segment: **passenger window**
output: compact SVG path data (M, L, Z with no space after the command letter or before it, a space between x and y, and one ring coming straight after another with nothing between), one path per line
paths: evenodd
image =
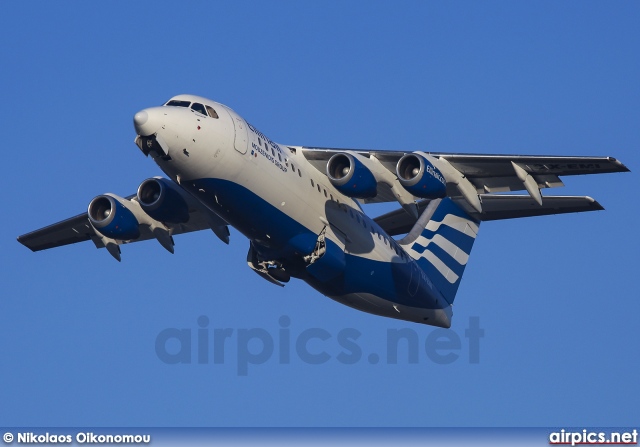
M258 138L258 145L261 146L262 146L262 143L260 138Z
M333 201L334 200L332 194L330 194L330 199Z
M299 169L298 172L299 177L302 177L301 172Z
M219 117L216 111L211 107L207 105L206 108L207 111L209 116L213 118L218 119Z
M199 103L194 103L191 105L191 109L206 116L207 114L207 113L203 105Z
M323 189L325 198L329 197L327 196L327 192L326 189Z
M321 189L319 184L318 183L317 188L318 192L321 192Z
M313 188L315 186L314 183L313 179L310 179L311 185Z

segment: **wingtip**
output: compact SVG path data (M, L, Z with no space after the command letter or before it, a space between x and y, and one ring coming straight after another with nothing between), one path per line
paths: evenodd
M617 172L631 172L629 168L622 163L622 162L617 159L613 157L608 157L609 161L615 164L619 167L619 171Z
M36 250L28 245L27 244L25 238L26 235L21 235L16 238L17 242L29 249L33 252L36 252Z
M591 204L592 210L597 211L605 210L605 209L598 201L593 198L589 196L585 196L586 199L591 202Z

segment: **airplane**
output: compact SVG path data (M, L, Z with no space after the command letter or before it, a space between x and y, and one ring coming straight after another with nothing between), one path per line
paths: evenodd
M121 261L121 245L155 238L167 251L174 253L174 235L209 229L226 244L230 241L229 224L249 239L247 266L270 283L283 287L292 277L302 280L321 293L344 305L376 315L445 328L451 327L454 300L481 222L524 217L602 210L600 203L587 196L543 196L540 189L564 186L561 176L630 171L613 157L495 155L367 150L292 146L275 143L229 107L200 96L177 95L159 107L146 108L134 114L135 144L146 157L150 157L169 178L155 177L144 180L133 195L123 197L110 193L99 195L90 202L86 212L17 238L33 252L89 240ZM398 201L399 208L372 219L364 212L362 204Z

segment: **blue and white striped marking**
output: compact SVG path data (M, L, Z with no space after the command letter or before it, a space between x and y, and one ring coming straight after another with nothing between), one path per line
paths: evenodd
M420 234L415 240L403 246L408 255L417 261L418 265L422 268L449 302L453 301L461 278L469 258L470 252L479 230L479 223L472 219L453 202L447 198L437 204L432 216Z

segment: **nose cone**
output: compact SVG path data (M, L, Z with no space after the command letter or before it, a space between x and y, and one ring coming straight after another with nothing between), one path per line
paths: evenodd
M145 124L148 120L148 113L144 110L139 112L134 115L134 126L136 130Z
M136 113L133 120L135 129L138 135L145 136L151 135L157 131L161 126L161 112L154 109L146 109Z

